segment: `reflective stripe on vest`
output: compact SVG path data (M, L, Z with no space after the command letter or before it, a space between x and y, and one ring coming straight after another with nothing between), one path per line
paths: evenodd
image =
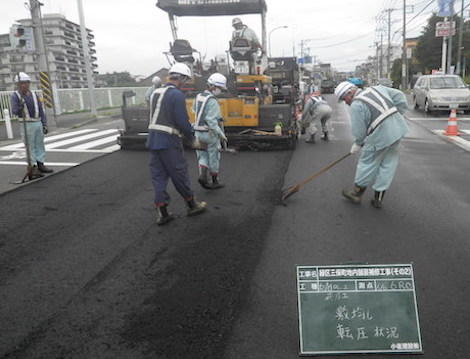
M24 102L24 108L23 108L25 116L25 121L38 121L40 120L39 115L39 108L38 99L36 95L33 91L31 91L34 107L34 115L35 116L31 117L25 101ZM15 91L16 94L21 103L22 98L23 98L19 92L20 91Z
M369 88L361 93L353 99L358 100L363 102L367 105L372 109L376 110L379 114L370 124L367 129L367 135L372 134L379 125L392 115L398 112L398 109L385 97L378 91L374 88Z
M164 96L169 89L175 86L166 86L161 88L155 89L150 98L150 105L153 106L153 102L155 95L159 96L157 100L156 107L154 113L150 112L150 121L148 129L157 131L167 133L171 135L175 135L180 137L182 136L180 131L174 127L162 124L157 123L160 114L162 103Z
M194 126L193 126L195 131L198 131L207 132L209 129L204 119L202 118L204 113L205 108L210 98L216 98L213 94L202 93L197 95L196 100L196 120ZM204 99L200 98L204 97Z

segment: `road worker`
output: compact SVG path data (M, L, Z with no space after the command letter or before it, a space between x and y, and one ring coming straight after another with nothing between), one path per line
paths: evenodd
M403 115L408 108L406 97L401 91L380 85L362 90L345 80L336 87L335 93L339 101L343 101L350 106L352 134L355 139L350 151L352 155L362 149L356 169L354 188L348 191L343 189L343 196L355 203L359 204L367 186L371 185L375 192L371 204L376 208L381 208L385 192L389 188L394 177L399 160L399 148L401 140L409 130Z
M302 124L306 130L307 136L306 143L315 144L315 135L317 131L316 123L321 123L323 135L321 139L325 141L329 141L328 130L328 125L327 123L331 116L332 110L325 99L321 96L317 94L312 94L309 98L306 103L302 114Z
M250 28L246 25L244 25L240 18L234 18L232 21L232 25L234 28L234 30L232 34L232 40L234 40L238 38L243 38L249 41L250 44L253 49L262 49L261 43L260 42L255 32Z
M169 80L166 85L155 90L150 99L150 115L149 134L147 142L147 146L150 151L150 168L155 195L155 205L158 217L157 224L162 226L175 218L167 209L170 198L166 189L170 177L176 189L185 201L188 208L187 215L192 216L200 214L206 210L207 204L196 200L191 187L187 164L184 154L182 137L185 137L195 148L201 148L198 142L194 137L192 125L190 124L186 108L185 96L179 88L193 76L189 67L182 63L176 63L169 69Z
M30 165L32 168L30 179L42 177L44 173L51 173L54 171L48 168L44 165L45 159L45 154L44 135L48 133L47 120L43 107L38 95L34 91L30 91L31 77L22 71L14 77L17 84L17 90L11 95L12 113L25 122L26 133L22 132L23 140L29 145L30 159Z
M198 160L199 170L199 182L202 187L208 189L218 189L223 187L218 178L219 172L221 141L227 143L227 139L224 132L223 125L223 120L217 98L223 91L227 90L227 81L225 76L219 73L214 73L207 79L207 89L203 92L197 95L193 105L193 110L196 115L196 120L194 125L195 135L200 142L207 144L207 151L196 151ZM212 181L209 185L208 178L208 171Z
M147 90L145 94L145 100L147 103L148 105L150 102L150 98L155 89L160 88L162 84L162 81L159 76L154 76L152 79L152 86L150 86Z

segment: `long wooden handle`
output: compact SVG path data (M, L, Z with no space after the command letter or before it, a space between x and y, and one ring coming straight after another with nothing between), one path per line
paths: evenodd
M351 155L352 154L348 152L348 153L323 168L319 171L314 174L298 184L295 186L303 187L303 186L319 176L333 167Z

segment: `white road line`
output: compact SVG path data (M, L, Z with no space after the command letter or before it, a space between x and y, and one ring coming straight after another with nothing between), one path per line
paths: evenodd
M56 167L71 167L78 166L80 163L59 162L46 162L45 165L47 166ZM25 165L28 163L25 161L0 161L0 165Z
M102 149L100 150L106 153L109 153L117 151L121 149L120 145L116 144Z
M470 152L470 141L464 139L458 136L448 136L444 135L445 131L443 130L433 130L434 134L435 133L442 138L450 142L455 144L465 150Z
M113 133L117 133L119 131L116 129L107 129L109 130L105 130L96 132L90 134L77 137L61 141L55 142L49 145L46 145L46 152L48 149L52 149L60 147L69 145L75 143L80 142L98 137L99 137Z
M84 130L79 130L56 135L48 136L46 136L44 142L47 143L60 139L72 137L78 135L95 131L97 131L97 129L82 129ZM20 142L15 144L4 146L5 147L0 147L0 150L4 151L8 151L13 150L24 148L24 142Z
M459 131L466 134L470 134L470 130L461 130Z
M440 118L434 117L423 118L419 118L407 117L409 120L416 121L448 121L448 118L444 117ZM457 118L458 121L462 121L466 122L470 121L470 118Z
M84 144L79 145L67 148L70 150L86 150L91 149L94 147L96 147L112 142L116 143L116 140L118 136L118 134L114 134L114 135L103 138L93 141L84 143Z

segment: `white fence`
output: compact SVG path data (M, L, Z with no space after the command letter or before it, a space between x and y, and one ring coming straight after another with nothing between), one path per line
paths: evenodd
M145 102L145 92L147 91L147 87L117 87L113 88L96 88L94 91L94 96L97 109L103 109L122 106L122 94L124 91L133 90L137 95L127 100L134 104L141 104ZM60 114L77 112L90 110L90 99L88 89L84 88L80 88L76 89L58 89L57 92L58 96L55 100L57 113ZM10 98L14 91L0 91L0 118L3 119L3 110L7 108L12 116Z

